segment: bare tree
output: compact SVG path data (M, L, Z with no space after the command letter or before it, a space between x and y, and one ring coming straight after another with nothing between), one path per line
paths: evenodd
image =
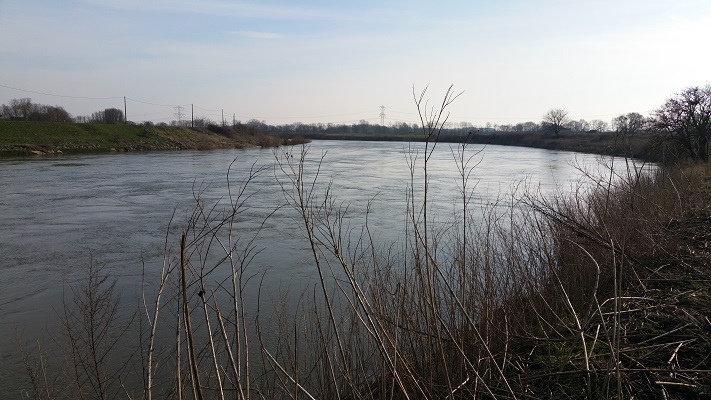
M529 121L524 123L523 122L522 127L524 132L532 132L539 131L540 129L540 125L532 121Z
M63 108L59 106L52 106L40 104L32 104L32 110L27 119L33 121L65 122L71 122L72 118L70 114Z
M111 124L116 124L124 122L124 114L122 110L115 108L108 108L104 110L104 123Z
M116 363L111 361L116 357L121 358L119 349L135 315L129 317L127 322L120 321L119 314L120 295L116 292L116 281L103 271L103 266L97 264L92 257L86 278L76 287L71 288L68 298L63 298L61 306L57 312L61 325L61 329L57 339L62 346L66 359L66 366L63 371L68 388L72 392L72 397L82 399L92 398L101 400L115 398L121 390L121 381L127 363L120 362ZM130 360L130 354L123 353Z
M203 116L197 116L193 121L193 125L195 128L202 129L206 129L210 125L215 125L215 122L210 119L209 117Z
M89 118L89 122L94 123L112 124L116 124L124 122L124 115L122 110L115 108L107 108L106 110L94 112Z
M617 132L621 133L625 133L632 134L641 132L643 130L645 119L640 113L632 112L627 114L623 114L613 119L613 123Z
M609 125L607 122L597 119L590 121L590 129L594 131L601 132L607 131L609 129Z
M102 111L97 111L92 113L88 120L91 123L103 123L104 119L104 112Z
M4 104L2 105L0 105L0 119L10 119L12 115L12 112L10 107Z
M560 132L569 121L568 116L568 111L564 109L560 108L552 109L543 116L542 124L545 130L553 132L555 136L559 136Z
M583 119L581 119L577 121L573 120L568 123L567 126L571 131L576 132L584 132L588 130L589 130L590 124L586 121Z
M709 141L711 137L711 84L703 87L689 87L666 101L660 108L653 112L648 125L656 131L665 134L668 139L676 143L695 161L707 162L709 158Z
M18 119L34 121L67 122L72 122L72 117L62 106L53 106L35 103L29 98L23 98L21 99L13 99L9 101L9 105L4 104L0 106L0 119Z
M72 122L72 117L63 107L57 106L50 106L47 110L47 120L53 122Z
M15 118L27 119L29 117L32 107L32 103L30 98L24 98L20 99L13 99L9 101L9 106L12 112L12 116Z

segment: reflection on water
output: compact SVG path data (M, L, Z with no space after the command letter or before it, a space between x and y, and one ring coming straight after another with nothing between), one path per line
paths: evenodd
M31 340L55 328L55 310L67 288L83 277L92 258L103 265L116 277L124 299L134 304L141 289L142 274L145 266L147 283L157 282L162 264L167 232L171 219L175 228L167 239L172 249L180 245L176 235L192 212L197 192L206 205L227 204L227 172L231 165L230 180L234 191L252 167L267 166L266 170L252 181L246 193L252 196L238 220L239 234L250 238L269 215L255 244L257 249L269 249L256 255L250 266L254 273L264 272L263 288L276 292L287 287L296 292L314 281L316 272L311 266L308 246L296 221L297 215L289 208L278 208L284 204L284 195L277 181L285 178L273 165L275 158L271 150L249 149L202 152L192 151L0 160L0 271L0 337L11 338L18 334ZM312 174L320 166L321 185L315 193L320 196L331 181L336 199L349 205L350 225L355 228L363 224L365 212L372 199L368 226L382 242L396 241L402 236L410 174L406 157L407 143L319 141L310 145L307 171ZM476 184L474 200L483 204L494 202L523 180L546 194L577 181L580 173L573 165L573 161L583 165L593 163L594 157L570 153L511 147L489 146L475 158L482 160L471 175L471 184ZM450 144L439 144L430 161L430 205L440 221L450 216L460 195L457 184L459 177ZM22 368L14 340L3 340L0 345L0 393L15 393ZM410 151L420 151L416 162L422 163L421 145L416 143ZM416 170L416 187L422 183L421 171ZM473 145L468 151L472 155L482 147Z

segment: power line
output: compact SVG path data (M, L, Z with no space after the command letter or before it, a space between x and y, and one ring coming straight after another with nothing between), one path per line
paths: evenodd
M145 101L123 96L99 97L66 95L51 93L37 91L19 88L6 85L0 84L0 88L1 87L22 92L35 94L55 97L64 98L76 99L99 100L107 100L124 99L133 101L139 103L156 106L167 107L175 107L175 104L159 104ZM186 106L183 103L182 106Z
M41 92L28 90L9 86L0 84L0 88L1 87L18 91L48 96L64 98L80 99L99 100L105 100L122 99L124 96L106 97L98 97L76 96L64 95L48 93Z
M188 104L163 104L146 101L124 96L99 97L66 95L29 90L6 85L0 83L0 87L22 92L61 98L95 100L119 100L121 99L152 106L173 108L174 109L181 108L173 115L181 119L185 115L182 111ZM270 120L299 119L326 118L333 117L357 115L367 114L367 110L358 112L333 114L317 115L285 116L277 117L271 116L267 117L243 116L232 116L246 119ZM207 114L216 117L222 115L223 110L202 108L198 106L193 107L203 111L219 113L220 114ZM146 115L148 114L134 114L138 116Z
M276 117L272 116L247 116L239 115L236 117L243 118L248 118L260 120L286 119L298 119L302 118L306 119L317 118L323 118L343 116L358 115L366 115L373 111L369 110L366 110L364 111L355 112L349 113L331 114L325 115L312 115L290 116L280 116Z
M195 108L203 111L214 112L218 112L221 110L211 109L207 109L196 106L193 107Z
M182 106L184 107L188 105L186 104L159 104L148 102L127 97L127 99L136 102L143 104L155 106L164 107L169 107L174 108L178 106Z

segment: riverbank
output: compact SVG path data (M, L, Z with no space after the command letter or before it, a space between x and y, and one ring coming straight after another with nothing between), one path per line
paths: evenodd
M510 346L517 354L507 377L532 394L562 398L631 398L700 399L711 398L711 247L711 168L707 165L684 167L662 167L651 180L629 180L612 191L589 199L583 208L573 202L538 207L548 222L558 225L561 268L548 290L559 289L559 305L549 326L536 335L519 336Z
M285 143L302 143L306 140L408 141L415 142L424 140L424 136L418 133L392 134L286 133L276 133L264 134L247 128L237 129L220 127L214 131L181 127L110 124L88 124L18 121L0 121L0 156L25 156L70 153L98 153L140 151L183 150L189 149L202 150L251 147L249 146L273 147ZM530 132L526 133L499 133L489 134L475 133L468 135L442 134L437 141L445 143L459 143L466 139L467 143L526 147L636 158L654 162L664 162L664 152L657 137L648 134L622 135L614 133L591 133L563 134L557 137L547 133Z
M101 153L139 151L185 150L189 149L200 150L239 148L254 146L271 147L281 145L281 139L274 136L244 132L226 128L219 134L205 130L193 129L186 127L131 125L115 124L91 124L15 121L0 121L0 156L20 156L85 153Z
M629 157L655 162L664 162L664 152L660 141L656 135L646 134L622 135L614 132L588 133L566 133L556 136L549 133L537 132L516 133L510 132L484 133L474 132L468 135L443 133L437 138L437 142L448 143L460 143L464 141L473 144L513 146L577 152L592 154ZM424 141L425 137L420 133L396 134L359 134L337 133L304 133L303 137L314 140L352 140L375 141L398 141L413 142ZM279 135L288 138L297 135L289 133L283 133Z

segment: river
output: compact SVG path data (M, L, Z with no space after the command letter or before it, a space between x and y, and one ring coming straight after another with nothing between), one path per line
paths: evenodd
M86 274L88 265L95 262L117 279L117 287L125 302L135 304L140 293L144 269L146 282L154 286L159 278L167 238L173 255L178 244L177 235L194 209L197 196L208 206L217 204L218 212L229 202L228 171L233 196L253 168L264 168L249 184L244 195L251 195L238 219L239 235L250 239L265 222L253 245L259 252L250 265L254 273L264 273L263 287L268 291L299 290L314 281L316 273L310 262L309 248L298 223L298 215L286 203L282 183L289 182L275 163L274 150L256 148L239 150L126 153L106 155L78 155L0 160L0 338L0 393L19 394L23 370L15 338L32 341L56 332L56 312L61 309L62 299ZM401 240L405 220L406 198L411 176L407 162L416 159L415 187L421 187L421 168L425 156L422 145L393 142L315 141L309 145L306 167L308 180L319 170L318 196L326 183L331 182L336 201L349 205L350 226L363 225L366 208L370 205L369 227L381 242ZM595 156L527 148L477 145L466 148L466 157L473 157L470 166L477 164L470 176L470 187L476 186L472 202L479 204L500 203L513 188L523 182L545 195L572 189L581 179L580 165L593 165ZM460 176L453 156L457 153L456 145L438 144L429 160L431 215L443 222L457 206ZM280 159L298 160L300 148L276 150Z

